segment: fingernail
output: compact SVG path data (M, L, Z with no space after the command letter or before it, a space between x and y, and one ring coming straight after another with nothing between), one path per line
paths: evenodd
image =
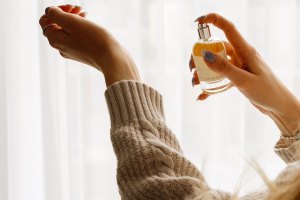
M210 96L208 94L204 93L200 94L197 98L197 100L198 100L202 101L208 98Z
M192 85L194 88L195 82L195 77L193 77L192 80Z
M83 12L83 13L86 17L88 14L88 12Z
M189 63L189 67L191 72L193 68L193 63L192 62L194 61L190 60Z
M211 52L206 50L202 50L202 55L204 58L204 60L210 63L213 63L216 59L215 55Z
M204 15L199 17L193 22L196 22L204 19L205 17L206 19L206 15Z
M45 14L47 15L50 8L51 7L47 7L45 10Z

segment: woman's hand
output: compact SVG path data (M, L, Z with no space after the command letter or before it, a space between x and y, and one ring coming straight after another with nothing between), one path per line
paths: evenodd
M273 73L266 63L256 50L246 41L238 31L232 22L217 14L213 13L200 17L196 20L200 23L211 23L222 30L225 34L229 42L225 43L226 50L231 59L229 62L217 55L209 51L203 52L204 60L211 69L231 80L232 84L238 88L250 101L252 104L262 112L268 115L273 119L280 129L283 135L288 136L292 136L300 127L300 105L299 101L284 85ZM194 85L199 83L196 72L194 74L193 81ZM205 94L200 94L199 99L204 100L209 96ZM190 64L191 69L195 67L192 58Z
M65 58L74 60L94 67L104 74L107 86L115 82L123 80L140 80L139 75L134 62L125 48L121 46L113 36L104 28L86 19L85 18L85 13L81 12L81 8L77 6L67 5L56 7L50 7L46 9L46 14L40 18L40 24L51 46L59 51L60 54Z

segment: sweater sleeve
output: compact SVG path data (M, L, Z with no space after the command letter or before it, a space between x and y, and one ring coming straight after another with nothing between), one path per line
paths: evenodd
M178 141L173 133L166 125L164 115L162 97L156 90L142 83L133 81L122 81L109 86L106 91L105 95L111 120L111 138L113 146L117 159L117 180L120 194L123 200L136 200L153 199L157 200L162 199L166 200L170 199L174 200L178 199L210 200L208 199L224 200L230 198L230 194L222 191L211 189L207 184L203 176L198 170L183 154Z
M287 163L289 163L300 160L300 141L294 140L284 140L280 139L276 144L274 148L275 153L282 159Z

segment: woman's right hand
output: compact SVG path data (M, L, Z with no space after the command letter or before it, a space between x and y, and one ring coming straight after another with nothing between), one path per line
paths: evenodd
M225 44L227 52L232 58L230 62L213 53L208 51L202 52L206 63L211 69L231 80L232 84L238 88L250 101L252 104L262 112L268 115L273 119L280 129L283 135L288 136L292 136L300 127L300 102L284 85L273 73L264 60L259 54L254 47L249 44L238 31L232 22L215 13L213 13L200 17L196 20L200 23L211 23L222 30L225 34L228 40ZM208 96L201 94L200 98L204 99ZM191 59L190 64L193 68L193 60ZM195 79L197 79L195 72L194 74Z
M60 55L65 58L74 60L91 66L103 72L107 86L123 80L140 80L139 73L133 60L125 48L103 27L85 18L85 13L81 12L80 6L64 5L57 7L55 6L46 8L46 12L40 19L40 24L45 36L48 40L50 45L59 51Z

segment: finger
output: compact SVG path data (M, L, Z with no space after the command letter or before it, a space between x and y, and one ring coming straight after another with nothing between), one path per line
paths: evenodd
M46 38L47 36L47 32L48 34L50 30L51 32L56 30L54 29L58 29L56 27L57 25L53 23L52 23L48 25L43 28L43 34Z
M87 16L87 12L83 12L78 15L84 18Z
M203 100L207 99L210 95L206 93L201 93L197 98L197 100Z
M204 59L204 60L208 66L209 67L214 71L226 77L232 81L232 83L238 87L241 86L246 82L252 80L253 75L247 71L235 66L231 63L227 61L220 56L209 51L203 50L202 52Z
M234 49L230 43L226 41L223 41L226 51L227 55L229 55L231 59L229 61L235 65L236 66L241 68L243 66L242 63L236 54L235 50Z
M75 24L75 27L77 22L78 24L80 17L78 16L70 13L64 12L61 8L57 7L50 7L47 11L46 15L52 22L57 24L63 28L66 32L70 33L75 29L74 26Z
M191 72L193 68L194 70L195 66L196 68L193 58L192 54L190 58L189 65L190 70Z
M64 53L61 51L59 51L59 54L64 58L68 59L68 56Z
M59 30L56 28L50 28L45 32L45 36L46 36L48 40L50 45L54 48L60 50L66 45L63 44L70 43L68 42L70 38L68 34L65 31L61 30L63 29Z
M224 47L225 45L226 53L231 56L232 55L235 53L234 50L233 46L228 42L227 41L223 41Z
M39 19L39 23L42 29L47 25L52 23L52 21L45 15L41 16L41 18Z
M211 13L207 15L205 16L207 17L201 17L196 20L200 23L211 23L222 30L225 34L227 38L234 48L239 56L240 56L244 59L249 59L249 56L252 56L255 51L255 50L243 37L238 31L233 23L228 20L220 15L219 15L215 13Z
M61 29L62 28L57 25L52 25L54 26L49 26L44 32L43 34L47 37L51 46L57 49L64 43L68 41L68 34ZM46 17L44 16L42 16L39 21L42 28L42 29L47 26L53 23L52 22L52 21Z
M197 71L195 70L193 74L192 80L192 84L193 88L195 85L199 85L200 83L200 81L198 77Z
M49 29L58 30L62 28L57 25L50 25L54 23L49 19L49 18L44 15L40 18L39 22L42 29L44 35L46 36L45 34L48 30Z
M65 12L69 12L68 13L72 11L75 7L75 5L66 4L66 5L57 6L60 8Z
M75 6L70 13L75 14L80 14L81 13L81 9L83 9L79 6Z

